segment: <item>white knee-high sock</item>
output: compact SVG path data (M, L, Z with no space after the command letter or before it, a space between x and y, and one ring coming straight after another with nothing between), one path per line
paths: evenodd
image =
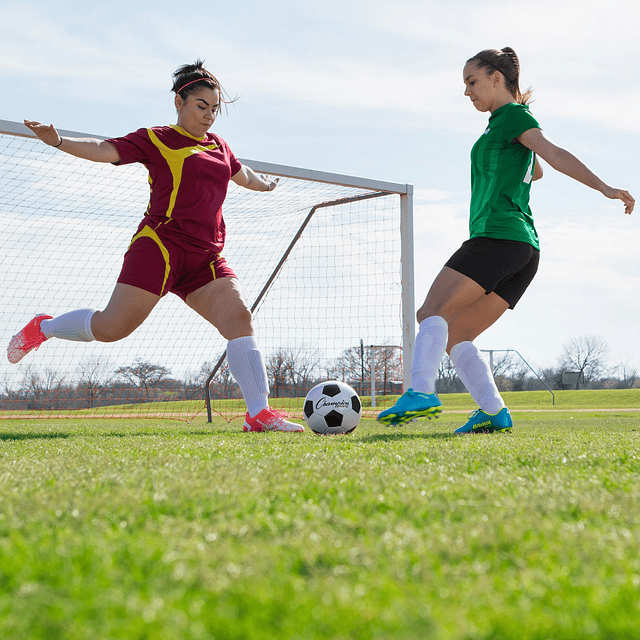
M269 391L266 368L263 361L261 353L257 347L253 336L246 336L229 341L227 345L227 360L230 372L238 383L243 394L249 415L253 417L268 406L268 397Z
M478 348L470 340L456 344L451 350L450 357L460 378L469 392L480 408L487 413L493 415L499 412L505 405L496 385L493 375L487 362Z
M90 342L96 340L91 329L91 320L96 310L92 309L78 309L61 315L49 320L43 320L41 323L41 332L48 338L54 337L72 341Z
M411 385L414 391L426 393L434 393L438 370L446 349L448 333L448 324L441 316L431 316L420 323L415 345L411 374Z

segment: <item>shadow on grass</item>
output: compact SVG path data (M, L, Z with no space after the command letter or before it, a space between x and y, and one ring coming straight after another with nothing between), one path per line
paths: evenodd
M137 431L123 431L121 432L113 431L98 433L68 433L60 432L38 433L33 432L27 433L20 433L0 432L0 442L39 440L67 439L76 437L93 438L130 438L156 436L162 437L191 436L201 437L214 435L213 431L202 430L194 431L181 430L169 433L165 432L155 432L152 430L139 430Z
M215 435L215 431L200 430L196 431L182 430L168 431L141 430L137 431L124 432L111 431L102 433L82 434L86 437L92 437L96 438L111 437L117 438L136 437L154 436L168 438L191 436L199 436L197 437Z
M427 439L434 440L447 440L457 438L453 433L406 433L403 432L399 433L372 434L358 438L363 442L389 442L405 440Z
M0 441L17 441L26 440L49 439L55 439L60 438L65 439L71 437L71 434L59 432L51 433L5 433L0 432Z

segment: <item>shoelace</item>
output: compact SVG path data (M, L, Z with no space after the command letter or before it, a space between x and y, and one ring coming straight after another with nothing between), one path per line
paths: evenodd
M417 396L423 397L431 395L430 394L422 392L417 392L412 389L408 389L403 395L406 395L414 397Z
M270 423L274 421L280 421L285 420L285 419L290 417L288 413L286 411L282 411L273 409L271 411L273 415L272 419L268 422Z

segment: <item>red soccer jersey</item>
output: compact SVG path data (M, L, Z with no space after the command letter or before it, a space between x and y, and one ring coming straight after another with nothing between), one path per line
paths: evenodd
M150 200L145 216L138 229L150 224L154 229L159 225L177 241L181 241L220 253L224 245L226 231L222 213L222 205L226 196L230 177L241 169L241 165L225 141L209 132L200 140L175 125L138 130L123 137L107 140L115 146L120 156L120 164L140 162L149 170Z

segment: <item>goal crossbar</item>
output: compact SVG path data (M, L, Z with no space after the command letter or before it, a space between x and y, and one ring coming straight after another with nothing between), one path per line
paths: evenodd
M396 183L303 168L248 159L238 158L241 164L245 164L251 167L254 171L275 176L294 178L316 182L327 183L362 189L368 189L402 195L413 193L413 186L409 184ZM35 138L34 134L25 124L0 119L0 134L9 134L22 137ZM107 140L107 136L88 134L70 130L56 129L61 136L72 137L90 137L100 140Z

